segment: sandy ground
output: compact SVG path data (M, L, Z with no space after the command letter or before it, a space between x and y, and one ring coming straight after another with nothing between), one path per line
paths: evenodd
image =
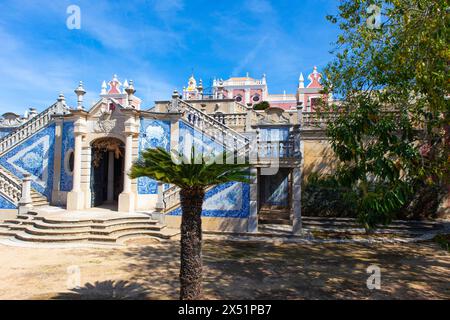
M312 245L286 244L280 245L244 242L208 241L204 244L204 298L209 299L450 299L450 254L431 243L427 244L378 245L334 244ZM7 299L176 299L178 295L178 243L174 241L160 243L150 240L136 240L125 248L103 248L53 249L12 247L0 245L0 298ZM381 268L381 290L369 290L366 285L368 275L366 268L374 264ZM77 283L82 284L80 289L67 289Z

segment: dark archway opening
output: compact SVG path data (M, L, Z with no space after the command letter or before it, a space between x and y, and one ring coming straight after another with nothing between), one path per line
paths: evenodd
M91 207L97 207L106 204L111 204L116 205L119 195L123 190L124 158L124 145L121 140L114 138L102 138L94 141L92 144L91 177Z

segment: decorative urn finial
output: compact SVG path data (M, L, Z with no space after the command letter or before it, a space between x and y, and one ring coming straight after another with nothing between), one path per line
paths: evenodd
M83 110L83 97L86 93L85 89L84 91L83 82L81 81L80 80L79 85L74 91L77 96L77 109L79 110Z

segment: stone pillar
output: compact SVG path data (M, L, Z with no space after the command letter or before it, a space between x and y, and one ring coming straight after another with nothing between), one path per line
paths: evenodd
M245 132L249 132L252 131L252 111L248 109L245 118Z
M158 186L157 191L158 191L157 196L157 201L155 207L155 209L159 211L163 211L165 208L163 200L163 194L164 184L160 182L158 182Z
M254 233L258 232L258 205L259 207L258 200L258 169L253 167L250 170L251 175L250 180L250 211L248 221L248 232Z
M131 179L128 175L130 171L132 164L132 154L133 132L126 132L125 154L124 161L124 175L123 192L119 196L119 212L134 212L135 204L135 195L131 189Z
M21 197L18 204L18 212L19 214L23 214L28 212L28 210L32 208L31 187L31 175L27 173L23 174L22 184Z
M114 151L109 151L108 154L108 177L107 196L107 201L109 202L113 202L114 200L114 160L115 154L114 156Z
M301 187L302 173L300 167L295 167L292 172L293 177L292 178L293 183L292 192L292 200L293 220L293 234L301 234L302 230L301 206Z
M52 204L60 202L59 194L60 188L60 181L61 173L63 166L65 156L62 152L63 118L55 118L55 138L54 155L53 178L53 188L52 192L51 199Z
M182 151L183 150L179 150L179 140L180 134L179 129L180 131L179 124L179 119L175 119L177 120L171 121L170 144L170 150Z
M81 189L81 178L82 144L82 132L74 132L75 137L74 156L73 182L72 191L68 193L67 200L67 210L80 210L84 208L84 194Z
M251 98L251 89L245 89L245 102L246 104L251 103L252 103Z

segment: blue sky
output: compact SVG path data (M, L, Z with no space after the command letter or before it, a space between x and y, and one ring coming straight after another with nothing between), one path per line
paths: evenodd
M137 90L136 95L143 99L145 108L152 106L154 100L167 99L175 88L181 90L193 70L196 78L202 78L206 87L213 77L224 78L248 74L258 79L266 72L270 93L295 92L299 72L308 73L315 64L321 69L331 58L330 51L338 33L337 28L326 21L325 16L336 12L338 0L282 0L206 1L188 0L68 1L0 0L0 83L0 114L10 110L19 113L32 106L42 110L53 103L60 92L64 93L70 105L75 105L74 91L80 79L84 81L87 92L85 106L89 105L98 98L102 81L111 79L114 73L121 79L133 79ZM65 12L69 5L78 5L81 10L81 30L69 30L65 24L69 15Z

